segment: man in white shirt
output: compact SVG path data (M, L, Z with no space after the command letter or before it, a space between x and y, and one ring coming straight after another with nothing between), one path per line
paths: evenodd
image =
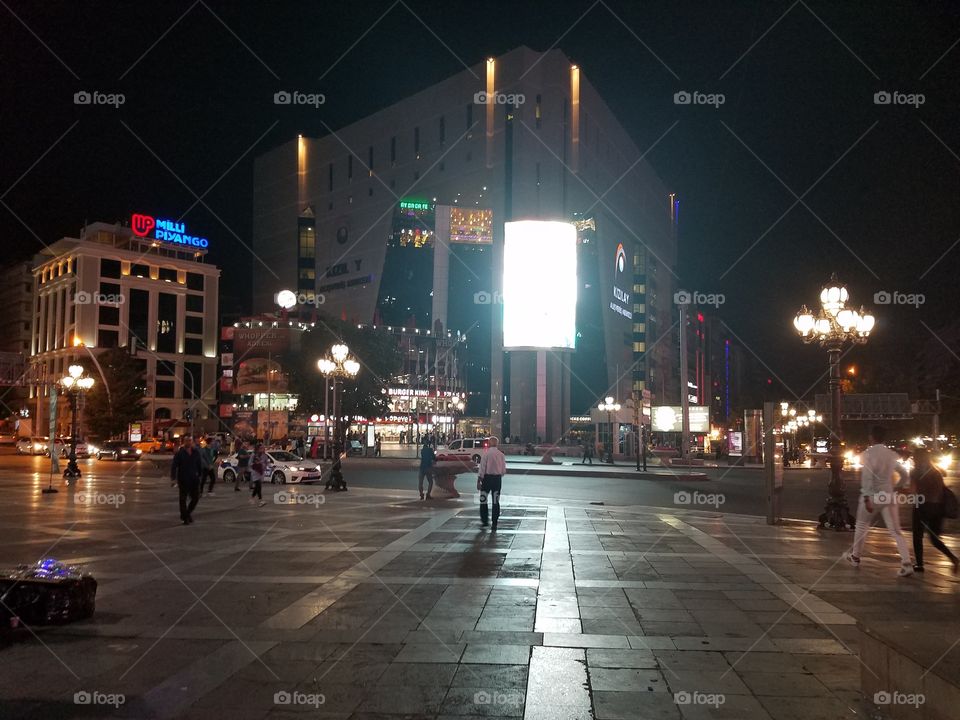
M492 530L496 530L500 513L500 506L499 502L503 476L506 472L506 464L505 457L498 447L498 440L495 436L489 439L490 446L481 459L479 466L477 488L480 492L480 509L481 525L486 526L488 522L487 494L492 493L493 510L492 519Z
M881 514L888 531L896 542L902 565L897 574L902 578L914 573L906 540L900 531L899 506L893 480L894 474L898 476L897 487L909 483L909 476L905 468L899 464L900 456L883 444L886 433L884 427L876 426L871 429L872 445L861 454L861 485L856 518L856 527L852 549L844 553L844 557L853 567L859 567L862 552L868 531L877 512Z

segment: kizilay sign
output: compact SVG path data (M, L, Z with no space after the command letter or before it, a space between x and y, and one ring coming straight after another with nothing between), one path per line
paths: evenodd
M203 248L207 248L210 242L205 238L194 236L187 233L184 223L167 219L159 218L149 215L134 213L131 217L131 225L134 235L141 237L151 237L151 231L154 239L175 244Z

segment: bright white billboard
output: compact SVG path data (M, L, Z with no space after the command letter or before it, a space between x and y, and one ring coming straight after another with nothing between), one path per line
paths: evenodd
M659 432L682 432L682 408L678 406L660 406L653 408L652 429ZM709 406L688 405L690 431L696 433L706 433L710 431L709 416Z
M505 349L534 348L574 349L576 330L577 278L577 228L571 223L556 221L517 221L505 223L504 269L503 280L503 344Z

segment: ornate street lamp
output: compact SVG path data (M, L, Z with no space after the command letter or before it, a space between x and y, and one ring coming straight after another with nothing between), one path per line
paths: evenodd
M341 445L343 440L340 425L340 414L337 409L337 392L339 381L343 379L353 379L358 375L360 368L360 363L354 359L349 357L349 349L347 345L339 343L332 346L329 357L319 359L317 365L320 372L328 379L333 378L333 416L334 420L333 437L334 445ZM325 424L324 437L324 453L326 457L328 447L327 436L328 420ZM325 381L325 417L330 417L327 411L327 381Z
M613 396L607 396L604 401L598 405L598 410L608 412L608 422L610 426L610 440L608 444L608 456L607 461L610 465L614 463L613 456L613 413L617 412L621 409L621 405L615 402Z
M840 530L852 526L855 522L847 506L841 472L843 461L841 449L841 408L840 355L844 346L850 344L865 344L875 324L875 318L861 307L859 311L847 307L849 296L847 288L839 282L834 273L829 284L822 289L820 296L820 307L816 315L804 305L792 322L804 343L818 343L827 350L829 362L829 386L831 401L830 456L831 478L828 488L829 494L824 512L819 518L821 526L827 526Z
M69 462L63 474L64 478L75 478L80 476L81 472L76 461L76 447L78 436L78 412L79 402L82 395L94 386L94 378L84 375L84 368L79 364L69 366L67 375L60 379L59 383L64 394L69 398L71 411L71 432ZM56 452L56 442L52 439L50 447L50 453Z

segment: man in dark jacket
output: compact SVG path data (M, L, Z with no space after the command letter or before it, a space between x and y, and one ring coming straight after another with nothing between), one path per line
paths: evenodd
M192 523L192 512L195 508L199 499L201 475L203 468L200 452L194 445L192 436L186 435L183 439L182 445L175 455L171 467L171 480L176 481L179 489L179 503L181 520L185 526ZM188 506L187 501L188 496L190 501Z

